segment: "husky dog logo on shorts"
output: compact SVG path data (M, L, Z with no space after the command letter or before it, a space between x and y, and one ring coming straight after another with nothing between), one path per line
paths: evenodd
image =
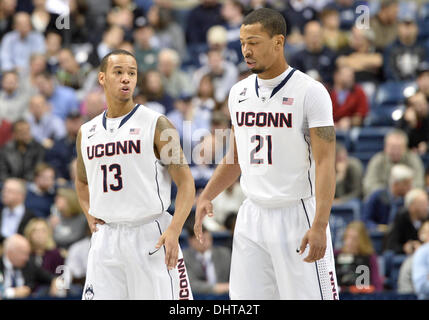
M85 300L92 300L94 296L93 286L90 284L89 284L86 289L85 292Z

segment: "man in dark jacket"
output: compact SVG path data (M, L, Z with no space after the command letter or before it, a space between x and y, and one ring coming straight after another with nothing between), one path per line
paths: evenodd
M4 253L0 260L0 274L2 274L4 290L3 297L8 299L19 298L27 298L37 286L41 284L46 284L50 286L50 295L56 295L56 289L55 282L56 278L47 271L41 268L36 266L34 259L30 259L30 245L27 239L20 235L16 234L6 239L4 246Z
M28 181L33 180L34 174L34 169L36 164L43 161L45 152L44 148L34 140L31 134L29 123L24 120L18 120L13 125L13 136L11 141L0 150L0 181L4 181L7 177L15 177L24 179Z
M421 189L413 189L407 193L405 197L405 209L397 214L387 238L387 249L392 250L397 254L412 254L414 251L420 244L418 240L418 230L423 222L428 218L429 203L428 196L425 190Z

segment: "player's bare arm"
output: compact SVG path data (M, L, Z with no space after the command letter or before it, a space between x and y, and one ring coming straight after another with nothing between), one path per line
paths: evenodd
M335 192L335 144L336 138L335 131L333 126L320 127L310 128L311 145L315 162L315 171L316 177L315 182L316 212L313 224L310 229L303 238L300 249L300 253L303 253L307 244L311 245L308 256L303 260L307 262L313 262L323 258L326 248L326 229L328 225L331 208Z
M232 127L230 138L229 148L225 156L217 167L205 188L198 198L195 218L194 231L196 237L199 241L203 241L202 232L202 223L205 216L213 217L213 211L212 200L224 190L233 184L237 180L241 173L241 170L239 165L234 132L234 128Z
M158 242L156 247L165 246L166 252L166 260L165 262L169 269L173 269L177 265L178 257L178 251L179 247L178 240L185 222L192 208L195 197L195 186L193 178L187 162L180 145L180 138L178 132L166 117L162 116L158 119L156 127L154 143L155 153L164 165L168 165L168 171L172 179L175 183L177 187L177 194L175 204L175 212L171 223L167 230L163 233Z
M79 130L78 135L76 140L77 158L77 172L75 180L76 190L80 205L87 219L88 224L90 228L91 232L97 231L96 224L104 224L103 220L95 218L89 214L89 191L87 178L86 171L83 160L81 152L81 130Z

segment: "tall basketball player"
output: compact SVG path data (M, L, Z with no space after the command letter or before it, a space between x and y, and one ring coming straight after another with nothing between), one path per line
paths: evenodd
M263 8L254 11L245 17L240 32L243 57L253 74L234 85L230 92L229 107L233 127L229 152L217 168L198 200L194 230L200 238L202 220L206 215L213 216L211 200L235 181L241 175L241 186L247 198L239 209L234 233L230 282L230 298L235 299L337 299L338 295L331 240L328 224L335 186L334 156L335 152L335 133L333 125L331 100L323 85L287 64L284 55L286 26L283 16L274 10Z
M191 299L192 295L178 239L185 221L192 207L195 195L194 182L180 146L180 141L176 130L165 117L141 105L133 104L133 94L137 79L137 64L133 55L123 50L117 50L106 55L101 62L98 79L105 92L108 110L81 126L77 141L77 170L76 187L81 205L88 221L92 234L83 299ZM166 211L170 204L171 178L177 185L178 189L173 218Z

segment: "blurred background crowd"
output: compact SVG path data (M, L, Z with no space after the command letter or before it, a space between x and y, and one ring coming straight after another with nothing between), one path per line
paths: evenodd
M287 23L285 55L289 64L323 83L331 95L337 138L336 160L337 184L330 224L334 245L338 280L342 298L429 298L429 168L429 1L359 0L11 0L0 0L0 239L3 243L0 254L0 288L3 298L80 297L86 269L86 258L90 243L90 234L74 189L75 163L75 141L80 126L106 109L106 102L97 78L99 64L103 56L115 49L125 49L135 54L140 72L134 96L135 101L166 115L179 130L183 145L198 146L205 152L198 162L189 159L198 194L204 187L226 148L226 139L214 132L231 128L227 101L229 90L236 82L250 74L243 62L239 37L240 26L244 16L252 10L262 7L274 8L283 14ZM183 248L192 288L196 298L227 298L230 257L235 218L244 196L238 182L214 199L215 218L204 221L204 246L195 240L192 230L194 211L190 216L180 239ZM68 284L69 290L62 290L58 281Z

